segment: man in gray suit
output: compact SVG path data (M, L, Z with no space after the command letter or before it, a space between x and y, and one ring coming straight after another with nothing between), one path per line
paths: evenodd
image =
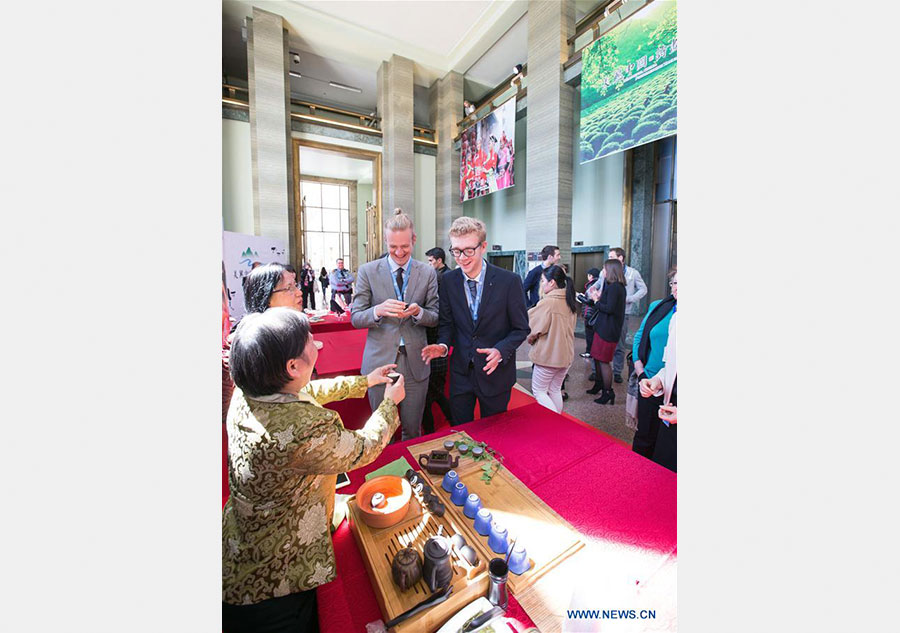
M358 269L350 319L355 328L369 328L360 372L367 374L369 369L396 362L396 371L404 376L406 396L399 406L403 440L420 436L425 399L427 393L430 368L421 358L421 352L426 343L426 328L438 324L438 284L435 270L427 264L412 259L412 250L416 240L412 219L397 208L385 225L385 241L390 255L365 264ZM368 395L373 411L383 400L384 386L369 389Z

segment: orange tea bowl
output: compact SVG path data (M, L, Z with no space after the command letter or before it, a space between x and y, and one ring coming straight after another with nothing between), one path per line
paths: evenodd
M369 480L358 489L355 500L360 511L363 522L370 527L379 528L389 527L400 522L406 515L412 495L412 490L408 481L402 477L390 475L384 475ZM385 498L380 507L373 507L373 497L379 493Z

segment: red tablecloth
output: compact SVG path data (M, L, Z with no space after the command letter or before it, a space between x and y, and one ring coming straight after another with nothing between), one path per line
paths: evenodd
M315 322L310 324L312 333L316 335L321 333L350 330L355 329L352 324L348 313L342 318L333 313L328 313L324 316L322 321Z
M454 428L466 432L478 441L484 441L504 455L506 466L524 483L583 534L666 553L676 548L676 475L633 452L621 443L583 423L557 414L535 403ZM333 536L338 575L337 579L317 589L320 628L323 633L365 630L366 624L382 617L359 551L345 520ZM414 467L406 446L424 441L417 439L389 445L375 462L350 473L351 484L338 492L351 494L364 482L364 475L402 456ZM512 596L509 615L528 625L531 621ZM445 428L424 439L447 435L451 429ZM594 496L595 503L584 503L585 494Z
M323 347L319 350L316 370L319 378L324 378L342 375L359 375L368 331L367 329L352 329L346 330L321 333L314 334L314 338L322 343Z

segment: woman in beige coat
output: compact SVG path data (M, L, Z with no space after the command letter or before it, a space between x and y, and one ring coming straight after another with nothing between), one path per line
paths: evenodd
M543 298L528 313L531 333L527 339L532 346L529 357L534 364L532 387L536 400L544 406L560 414L563 408L561 388L568 369L574 358L574 332L577 316L577 306L574 289L567 281L565 273L561 267L554 265L542 271L541 288Z

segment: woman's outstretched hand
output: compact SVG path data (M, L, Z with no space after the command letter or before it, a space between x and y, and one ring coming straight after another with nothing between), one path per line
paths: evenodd
M391 379L386 375L396 368L396 364L389 364L377 368L367 375L368 385L369 388L381 384L388 384L392 382Z

